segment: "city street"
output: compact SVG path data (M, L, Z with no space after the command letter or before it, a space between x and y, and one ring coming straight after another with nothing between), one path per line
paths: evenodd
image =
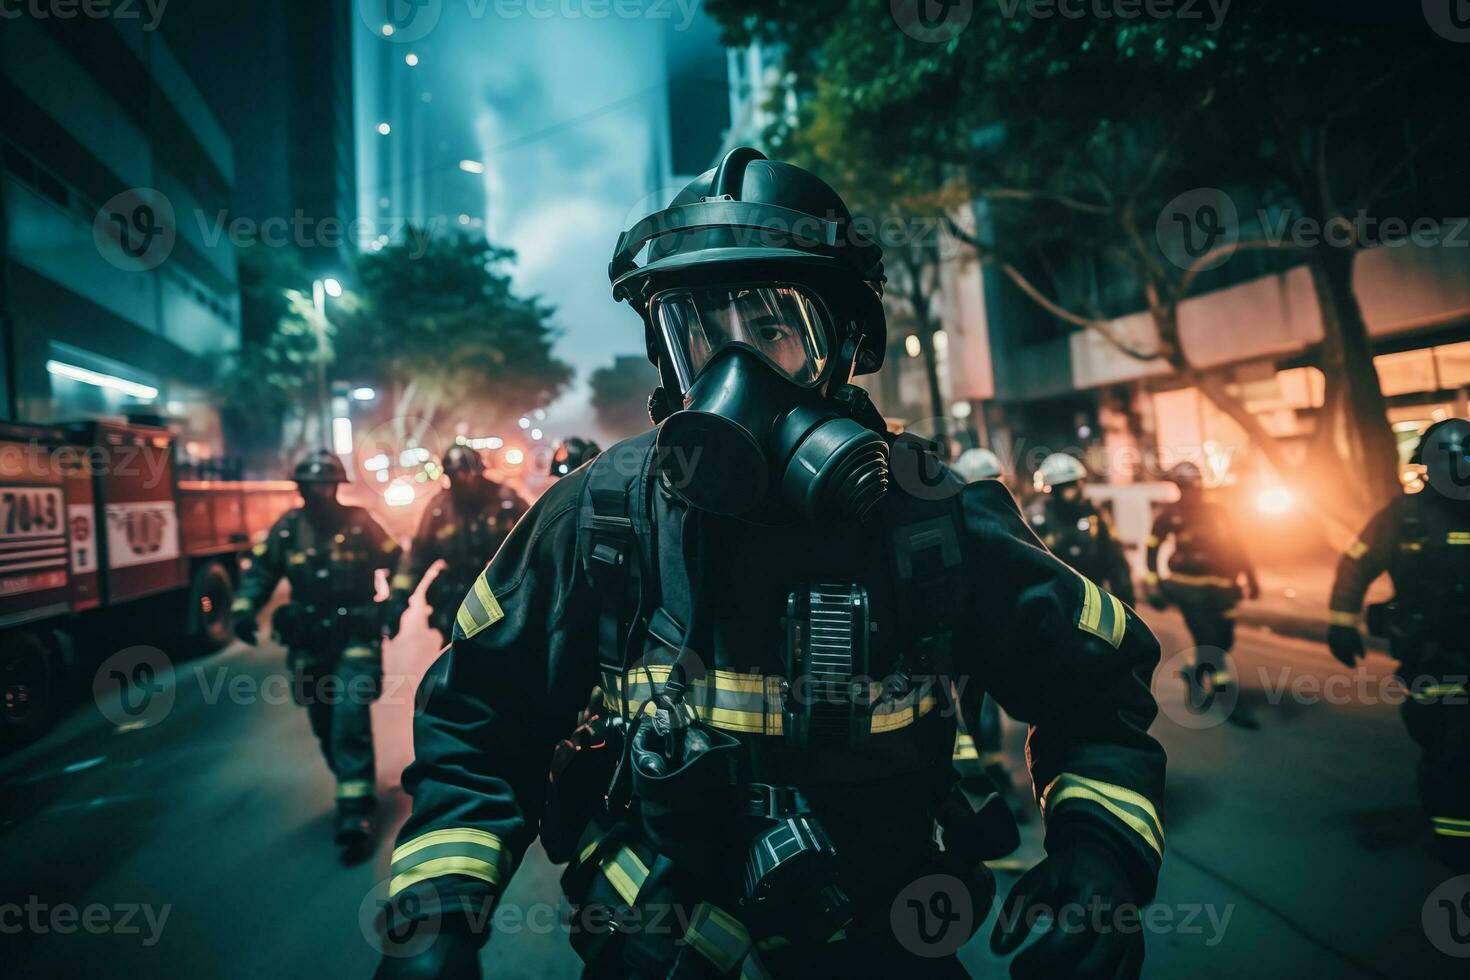
M8 976L90 976L367 977L378 958L365 930L386 873L391 833L407 810L397 779L410 754L411 695L393 676L417 677L432 657L433 642L418 605L386 652L387 691L375 711L384 833L373 861L341 867L329 839L332 784L313 744L304 713L273 695L269 678L280 673L280 649L234 645L218 656L182 664L174 677L175 701L167 716L146 727L116 726L85 703L43 741L0 761L0 848L6 856L1 894ZM1335 667L1323 648L1245 627L1236 651L1258 731L1225 724L1190 731L1172 719L1199 722L1185 710L1182 682L1156 682L1165 710L1155 728L1169 751L1168 850L1145 976L1165 978L1462 977L1463 965L1433 949L1420 914L1430 891L1450 876L1431 859L1416 813L1413 751L1391 704L1308 704L1270 691L1311 692ZM529 928L493 939L483 955L489 977L575 977L579 966L559 930ZM533 848L504 901L522 906L557 903L557 871ZM975 976L1003 976L983 947L989 924L961 955ZM1167 657L1188 645L1177 614L1153 615ZM1375 692L1390 663L1375 654L1353 696ZM1012 868L1039 853L1039 823L1032 820ZM1021 729L1007 728L1012 759L1019 759ZM1015 880L1014 870L999 871L1003 891Z

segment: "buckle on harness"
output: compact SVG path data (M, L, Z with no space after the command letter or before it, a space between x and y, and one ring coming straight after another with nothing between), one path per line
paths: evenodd
M795 787L785 786L777 786L761 783L751 783L746 786L748 816L772 820L778 820L811 812L809 804L803 793Z

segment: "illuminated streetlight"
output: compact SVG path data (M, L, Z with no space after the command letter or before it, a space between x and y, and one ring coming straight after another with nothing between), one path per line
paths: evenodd
M542 439L543 433L540 428L534 428L530 430L531 439L538 441Z
M366 386L354 388L351 394L353 399L359 401L371 401L377 396L374 388Z
M395 31L393 25L386 23L381 26L381 32L384 37L391 37Z
M922 344L920 338L915 334L911 334L905 337L904 345L907 355L912 358L919 356L922 351Z
M413 67L419 65L419 57L414 53L408 53L405 57L405 61L408 66Z
M462 171L473 174L483 174L485 169L484 164L478 161L467 159L460 160L459 166Z
M389 123L385 122L382 122L377 125L377 130L380 135L387 135L391 133L391 127Z
M1291 509L1294 503L1294 497L1291 491L1284 487L1276 486L1264 489L1256 496L1256 505L1261 512L1271 516L1278 516Z
M523 417L518 420L518 426L524 430L529 428L531 424L529 418Z
M329 277L323 280L324 289L327 295L334 298L342 296L343 288L339 280Z

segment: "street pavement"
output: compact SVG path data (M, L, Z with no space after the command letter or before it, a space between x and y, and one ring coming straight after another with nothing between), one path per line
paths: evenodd
M331 843L332 785L301 711L282 695L280 650L266 643L176 665L166 712L156 700L140 720L84 703L45 739L0 761L0 973L9 977L366 977L378 961L371 924L386 876L392 833L408 811L397 777L411 756L412 689L438 645L416 603L402 637L386 646L386 696L374 709L383 830L377 853L368 862L344 868ZM1252 731L1225 719L1224 704L1192 714L1176 671L1189 643L1177 614L1150 614L1164 646L1167 665L1156 684L1164 710L1154 730L1169 750L1168 850L1157 909L1148 926L1148 978L1463 978L1467 964L1434 947L1470 955L1470 937L1429 894L1451 876L1430 857L1414 793L1415 753L1382 686L1391 662L1374 654L1351 688L1329 690L1331 703L1310 703L1337 668L1320 646L1244 627L1235 654L1244 689L1240 704L1260 725ZM525 925L493 939L482 955L488 977L574 978L579 965L555 924L558 874L537 847L527 857L502 904L525 910ZM1022 850L997 868L1003 894L1040 851L1038 820L1024 827ZM960 955L976 977L1005 976L985 950L988 921ZM1007 748L1018 767L1024 731L1008 723Z

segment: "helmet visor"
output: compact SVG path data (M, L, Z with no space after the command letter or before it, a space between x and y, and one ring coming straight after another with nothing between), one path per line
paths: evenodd
M650 311L658 324L681 386L686 392L705 365L724 348L737 345L751 350L786 378L799 385L810 386L820 380L828 360L829 317L819 299L803 287L784 284L761 284L666 290L652 297Z

